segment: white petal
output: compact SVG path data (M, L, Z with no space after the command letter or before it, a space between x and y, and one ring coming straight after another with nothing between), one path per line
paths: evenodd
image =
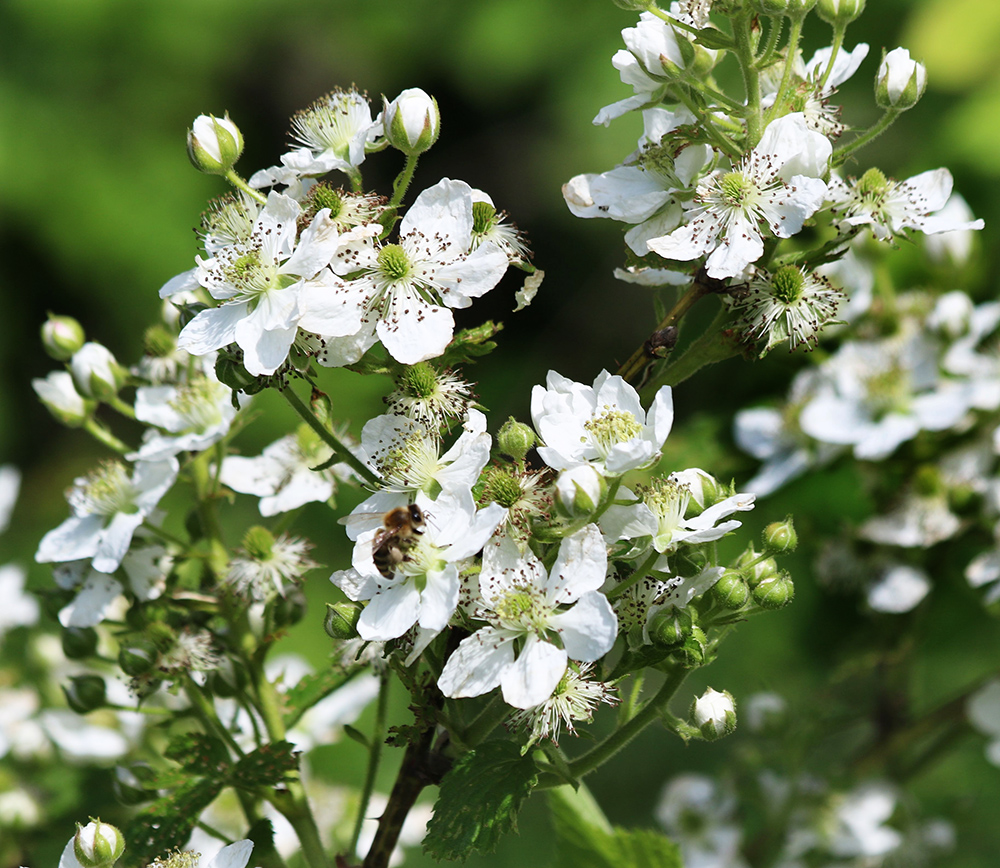
M568 610L552 617L550 623L559 633L566 651L571 659L584 662L596 661L611 649L616 639L618 622L614 611L606 597L598 591L592 591L585 594Z
M248 304L244 302L225 303L220 307L201 311L184 328L178 337L177 347L196 355L204 355L234 342L237 325L247 316Z
M420 593L411 582L401 582L394 586L383 590L371 598L370 602L362 612L358 624L358 631L361 638L370 641L386 641L401 636L416 623L420 606Z
M502 672L514 661L513 639L504 637L492 627L486 627L463 640L449 658L437 683L444 695L453 698L473 697L485 694L500 684Z
M565 650L543 641L532 635L528 639L517 660L503 672L501 679L501 687L504 700L510 705L517 708L529 708L539 704L549 698L565 672L567 660L567 654Z

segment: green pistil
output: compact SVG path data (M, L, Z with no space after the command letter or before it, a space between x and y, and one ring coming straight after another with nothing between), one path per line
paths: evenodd
M324 184L319 184L314 187L310 194L311 212L316 213L324 208L330 208L330 217L335 220L340 214L343 207L343 197L341 191L335 189Z
M918 469L915 475L913 486L918 495L929 497L945 494L945 487L938 469L932 465L922 465Z
M404 249L399 244L388 244L381 249L377 257L378 269L383 275L391 281L400 281L405 279L410 275L411 269L410 260Z
M669 182L671 186L679 187L683 185L677 180L675 166L675 155L673 149L657 145L650 145L643 149L638 158L638 165L647 171Z
M473 203L473 227L472 231L474 235L482 235L489 231L496 223L496 210L494 206L487 202L478 201Z
M607 451L617 444L627 442L641 435L643 429L633 414L619 410L609 410L602 415L588 421L584 426L601 447Z
M792 306L800 300L804 285L804 278L800 270L793 266L783 266L773 276L771 282L771 294L778 301L788 307Z
M878 168L869 168L862 176L857 183L856 188L859 194L866 197L874 197L885 193L888 188L888 182L885 175Z
M518 478L510 472L501 468L489 468L487 472L482 498L485 501L494 501L504 507L509 509L518 504L523 495L522 487Z
M157 358L161 358L171 355L176 349L176 338L170 330L159 324L154 324L147 329L144 335L144 347L147 354Z
M720 188L724 199L727 204L734 207L743 208L751 201L756 191L756 185L742 173L734 171L723 176L720 181Z
M526 626L536 621L538 613L538 605L535 597L528 589L512 589L505 594L503 598L495 604L494 611L499 619L503 622ZM542 626L538 624L534 626Z
M247 531L243 539L243 547L249 558L259 561L265 561L271 558L274 542L274 537L266 528L259 526L254 526Z
M193 851L175 851L167 856L157 859L149 865L149 868L198 868L200 861L200 854Z
M889 369L872 375L865 380L869 404L874 410L877 418L881 418L893 412L905 413L909 410L910 388L910 380L907 372L896 365Z
M396 381L399 389L403 394L415 398L428 398L434 396L439 390L437 373L433 367L425 362L420 362L412 366L405 368Z
M190 382L178 390L174 399L169 402L170 407L189 423L189 428L202 431L220 422L222 418L217 397L216 384L206 378L201 378Z

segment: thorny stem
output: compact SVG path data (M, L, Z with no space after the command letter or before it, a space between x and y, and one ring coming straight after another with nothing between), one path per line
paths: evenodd
M817 91L822 92L832 72L836 58L842 46L844 37L846 30L846 25L842 24L837 24L834 29L830 58L822 77L818 84Z
M733 19L733 31L736 43L736 54L743 78L746 97L746 124L747 134L744 150L749 151L758 144L762 131L762 118L760 76L755 66L752 36L751 31L752 14L747 10Z
M292 407L300 416L321 438L328 445L333 449L336 454L370 485L378 487L382 481L342 443L339 438L327 429L295 393L291 386L287 385L280 391Z
M393 210L399 206L412 180L418 161L418 155L413 154L406 157L406 162L403 169L394 181L393 186L393 195L386 206L386 210Z
M700 273L694 280L690 288L684 293L654 330L654 334L676 325L701 297L712 292L714 288L707 281L703 282ZM659 357L652 355L647 347L648 342L644 342L616 372L628 382L636 382L648 366L657 361Z
M785 64L781 81L773 102L764 119L765 126L772 120L786 98L790 84L802 31L804 16L800 16L792 19L786 49Z
M251 188L243 178L237 174L234 170L230 169L224 176L228 182L241 191L248 195L260 204L266 204L267 198L257 190Z
M784 17L770 20L770 24L768 38L764 50L759 56L755 64L756 68L761 70L769 66L776 51L778 42L783 29Z
M901 112L894 109L886 109L882 118L866 131L858 136L850 142L834 150L831 159L831 167L840 166L850 154L872 141L884 132L895 120Z

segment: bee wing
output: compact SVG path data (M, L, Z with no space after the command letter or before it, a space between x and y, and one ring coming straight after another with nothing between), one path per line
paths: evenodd
M408 499L406 495L394 492L381 491L374 494L356 507L350 514L337 520L347 528L347 536L355 542L360 534L383 525L383 516L394 508L407 505Z

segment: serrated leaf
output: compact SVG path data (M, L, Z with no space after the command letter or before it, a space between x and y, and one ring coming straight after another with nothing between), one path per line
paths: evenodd
M292 728L301 718L304 713L335 690L343 686L361 671L360 667L354 670L345 670L338 667L331 668L304 676L283 694L284 704L283 718L286 729Z
M299 756L291 742L281 741L265 745L241 758L232 769L231 784L238 788L251 789L260 786L274 786L284 781L289 773L297 770Z
M192 829L202 812L215 798L222 788L222 781L209 778L201 778L189 782L169 795L158 800L135 816L125 827L124 836L128 843L130 858L134 864L144 864L164 854L169 850L186 844Z
M436 859L463 860L474 851L489 852L494 850L501 836L508 831L516 830L516 816L523 802L537 783L537 770L531 758L521 756L518 746L506 741L492 741L481 745L461 758L442 780L439 794L423 845L424 851Z
M227 748L221 740L205 734L192 732L182 734L172 738L165 753L166 757L177 762L186 770L199 775L222 776L227 772L230 765L230 758Z
M443 353L435 362L446 367L453 367L460 364L472 362L494 350L497 344L492 340L503 328L503 324L487 321L479 326L458 332Z
M585 788L575 791L569 787L561 787L551 791L549 800L556 839L556 859L553 868L683 868L678 848L671 840L657 831L648 829L630 830L610 827L599 807Z

